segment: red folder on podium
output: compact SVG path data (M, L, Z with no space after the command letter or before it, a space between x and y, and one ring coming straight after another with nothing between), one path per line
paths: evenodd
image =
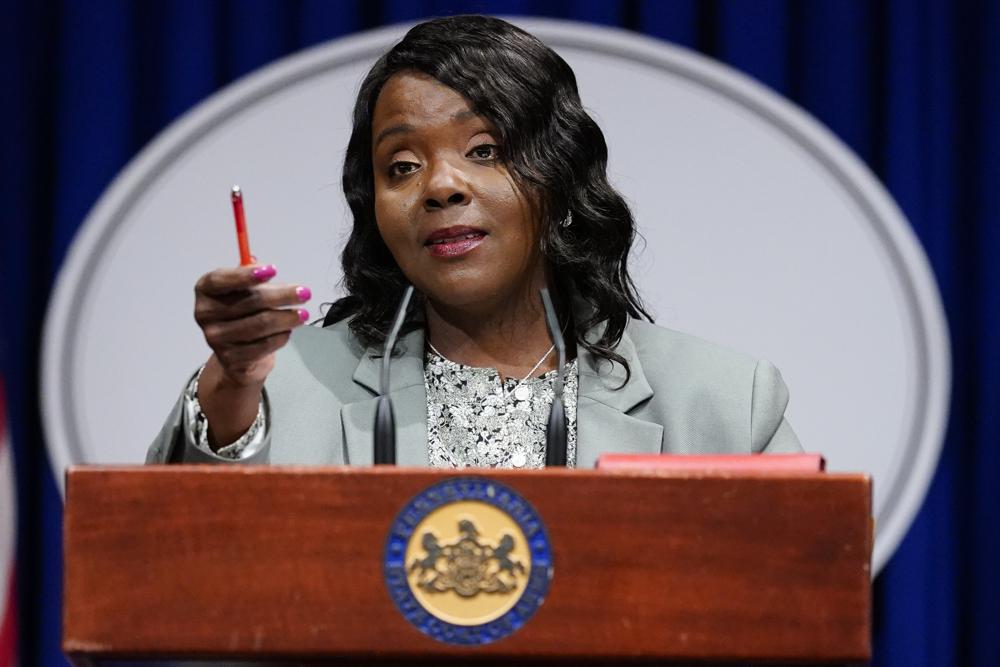
M815 453L789 454L688 455L650 454L623 454L614 453L601 455L596 466L598 470L639 470L651 472L661 471L762 473L825 472L825 461L821 454Z

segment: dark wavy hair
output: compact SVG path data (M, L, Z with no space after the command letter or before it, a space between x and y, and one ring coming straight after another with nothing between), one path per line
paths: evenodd
M469 15L435 19L417 25L375 63L361 85L353 113L353 128L343 168L343 188L354 218L353 228L341 257L347 296L333 304L324 319L325 326L350 316L349 329L367 345L382 344L407 282L376 227L371 121L380 91L392 75L408 70L422 72L465 96L476 113L493 122L501 138L501 155L516 184L533 199L541 221L541 250L556 284L551 286L569 315L576 344L605 359L625 364L623 358L615 352L629 317L651 319L643 307L627 268L628 255L636 233L633 217L625 200L606 180L607 146L600 128L582 107L573 71L561 57L530 34L502 20L484 16ZM408 331L419 326L420 316L412 307L406 323ZM600 335L586 340L585 333L604 322ZM572 213L572 225L557 224Z

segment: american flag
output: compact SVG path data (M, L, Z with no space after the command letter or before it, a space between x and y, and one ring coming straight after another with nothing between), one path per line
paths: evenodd
M4 385L0 377L0 667L14 667L16 663L15 567L17 513L13 453L6 422Z

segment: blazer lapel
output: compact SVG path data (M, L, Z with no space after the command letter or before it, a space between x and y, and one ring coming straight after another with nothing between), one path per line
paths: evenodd
M402 354L392 359L389 395L392 401L396 427L397 464L401 466L427 466L426 403L423 360L424 334L422 328L406 334L397 345ZM343 405L341 411L345 449L345 463L352 465L371 465L373 460L373 426L381 372L381 350L370 347L363 353L353 376L354 381L372 392L371 397Z
M627 383L624 366L596 357L583 347L578 347L579 382L577 412L577 454L576 467L581 468L592 468L602 453L661 453L663 430L661 425L630 416L626 413L651 397L653 392L645 376L633 343L626 330L616 351L629 365L632 374Z

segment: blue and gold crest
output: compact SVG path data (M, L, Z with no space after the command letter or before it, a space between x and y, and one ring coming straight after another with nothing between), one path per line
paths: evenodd
M406 505L393 522L386 545L384 571L390 595L402 614L418 629L438 641L462 645L484 644L506 637L524 625L544 601L553 573L551 548L545 527L532 505L510 488L486 479L460 478L444 481L423 491Z

